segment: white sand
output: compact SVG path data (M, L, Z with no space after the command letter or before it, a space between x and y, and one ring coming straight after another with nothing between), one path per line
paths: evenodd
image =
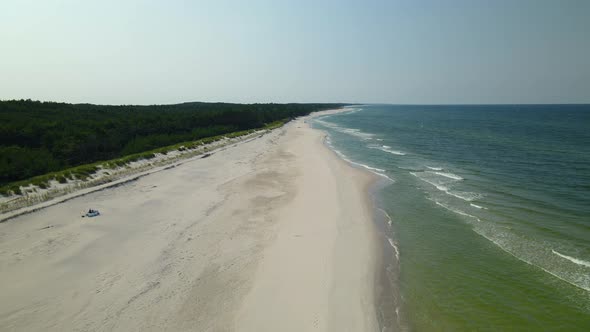
M216 153L207 159L197 159L168 170L155 173L118 187L93 193L0 223L0 330L5 331L147 331L234 331L377 331L373 294L376 243L366 191L374 177L341 161L322 144L323 134L308 127L301 119L263 137ZM88 208L99 209L103 215L91 219L79 217Z

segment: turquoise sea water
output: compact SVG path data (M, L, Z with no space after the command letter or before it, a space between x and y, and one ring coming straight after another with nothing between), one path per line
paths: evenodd
M388 330L445 331L590 331L590 105L414 106L371 105L351 107L349 112L314 119L314 126L329 132L327 144L345 159L382 176L385 180L378 192L377 204L384 220L391 222L382 228L391 252L386 256L387 282L391 283L391 298L381 303L382 319Z

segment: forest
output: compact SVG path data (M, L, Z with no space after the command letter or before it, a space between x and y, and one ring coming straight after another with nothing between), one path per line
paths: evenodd
M178 143L245 130L259 128L276 121L284 121L316 111L343 106L339 104L251 104L205 103L196 102L166 105L136 106L132 105L114 106L86 104L74 104L25 100L0 101L0 186L17 181L79 165L116 158Z

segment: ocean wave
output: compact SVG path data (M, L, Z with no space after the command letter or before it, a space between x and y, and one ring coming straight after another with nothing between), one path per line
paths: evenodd
M368 148L375 149L392 154L397 155L403 156L407 154L405 153L400 151L394 150L392 150L390 146L384 145L379 146L377 145L369 145Z
M364 168L381 173L384 173L385 171L386 170L374 167L359 163L353 162L351 163L353 163Z
M380 168L374 167L356 162L349 159L344 154L334 147L330 138L330 136L326 136L326 145L343 160L350 164L367 169L368 170L372 173L378 175L387 179L392 182L394 182L392 178L391 178L385 174L385 170Z
M339 114L342 115L346 114L348 115L356 113L362 110L361 108L351 108L351 109L341 113Z
M362 132L360 129L349 128L345 128L339 127L340 129L333 128L343 133L345 133L366 140L370 140L376 135L374 134Z
M535 267L557 278L574 286L590 292L590 275L587 271L590 266L590 262L578 258L565 255L547 247L544 243L536 242L513 233L502 226L489 221L482 220L475 216L448 205L428 198L438 205L450 211L465 217L465 221L471 225L474 232L494 244L507 253L519 260ZM567 266L547 256L552 254L575 264Z
M432 172L432 173L445 177L455 180L459 180L457 181L463 180L463 178L459 176L452 173L445 172L441 172L437 171L436 172Z
M478 209L483 209L487 210L487 208L471 203L470 202L470 206L471 206Z
M390 238L388 238L388 241L393 249L394 249L395 253L396 260L400 261L399 260L400 254L399 252L399 248L396 245L394 241Z
M384 215L387 219L388 220L387 222L390 227L392 224L392 220L388 213L384 210L380 208L379 209Z
M442 171L443 169L444 168L436 167L426 166L426 168L427 168L434 171Z
M369 140L376 136L375 134L362 132L360 129L342 127L334 123L323 120L321 118L319 119L315 119L315 122L320 124L324 126L339 132L360 138L364 140Z
M413 172L417 173L418 172L422 172L423 170L421 169L409 167L399 166L396 168L403 170L410 171L408 172Z
M467 213L458 209L451 207L445 204L441 203L437 201L434 201L436 204L446 209L459 215L466 216L464 217L472 218L478 221L480 221L482 220L473 215Z
M424 178L419 175L421 173L415 172L410 172L410 174L425 182L430 184L437 188L439 190L444 192L448 192L449 188L439 183L434 182Z
M543 255L538 254L548 251L539 244L531 241L524 241L512 234L506 232L500 231L490 223L478 223L479 226L472 228L474 232L493 243L507 253L519 260L537 268L561 280L586 291L590 292L590 276L585 269L586 265L575 263L582 267L572 269L564 269L548 263L552 261ZM572 257L567 258L552 250L554 254L566 259L572 258L584 263L589 263Z
M590 262L586 261L573 257L562 254L552 249L552 252L557 255L574 263L581 266L590 267Z
M347 162L353 165L364 168L372 172L372 173L385 178L392 182L395 182L392 178L385 174L386 170L378 168L367 165L353 161L346 157L343 153L336 149L332 146L330 146L333 151L342 159Z
M576 264L578 267L567 268L562 265L557 265L543 253L548 253L548 249L540 243L524 239L508 231L499 228L500 226L488 221L483 221L477 217L443 203L430 199L440 206L452 212L466 217L466 222L473 226L472 230L477 234L488 240L510 255L526 263L536 267L551 275L579 288L590 291L590 276L587 272L586 268L590 267L590 262L573 257L568 256L551 249L552 253ZM473 220L478 222L469 221Z
M449 195L460 199L469 202L483 197L483 195L478 193L472 192L468 192L453 190L450 189L449 186L463 178L451 173L437 174L443 172L436 172L426 171L424 172L410 172L410 174L427 183L433 186L439 190Z
M326 117L319 117L321 118L317 118L313 121L329 128L340 127L335 124L324 120L322 120Z
M369 140L373 138L376 134L366 133L364 132L359 129L353 128L348 128L342 127L334 123L323 120L321 118L319 119L315 119L315 122L320 124L331 129L341 133L346 134L360 138L365 140Z
M450 195L468 202L482 198L482 195L478 193L470 192L465 192L449 190L445 192Z
M448 205L429 198L439 206L457 214L467 217L465 221L472 225L472 230L477 234L488 240L510 255L528 264L536 267L551 275L572 285L590 292L590 274L587 273L587 268L590 267L590 262L577 258L562 254L552 249L553 254L576 264L575 266L567 267L546 256L550 250L541 243L525 239L502 228L501 226L489 221L483 221L477 217Z

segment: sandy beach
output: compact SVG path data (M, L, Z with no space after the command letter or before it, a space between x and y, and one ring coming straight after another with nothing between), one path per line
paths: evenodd
M374 301L377 249L376 232L371 219L372 207L367 195L369 187L376 179L372 174L353 167L340 159L323 144L324 134L309 127L307 118L300 118L259 138L217 151L207 158L191 160L176 167L151 174L120 186L99 191L0 223L0 329L5 331L378 331ZM89 208L98 209L103 214L95 218L80 218Z

